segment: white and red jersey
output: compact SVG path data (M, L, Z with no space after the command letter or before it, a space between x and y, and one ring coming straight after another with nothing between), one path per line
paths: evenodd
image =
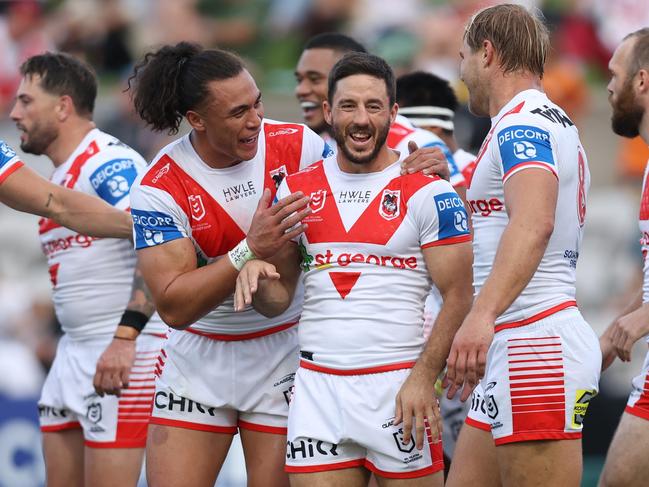
M474 234L474 283L476 294L480 291L491 270L501 237L509 221L504 191L504 186L509 178L518 172L531 168L539 168L551 172L559 181L554 230L538 268L529 283L508 309L495 322L502 327L520 325L564 307L575 305L576 268L586 210L586 199L590 178L586 156L582 147L577 129L561 108L550 101L544 93L536 90L527 90L515 95L492 120L492 126L477 157L475 170L467 191L467 198L472 214Z
M644 279L643 280L643 294L642 299L643 303L649 302L649 217L649 189L648 185L649 171L649 160L644 173L642 192L642 196L639 214L639 227L641 234L640 242L644 261L643 270ZM647 338L649 341L649 336Z
M204 265L220 258L228 258L226 254L242 240L248 232L254 212L265 188L269 188L274 196L277 188L284 177L321 159L330 149L320 137L304 125L278 122L265 119L262 126L257 153L254 158L224 169L216 169L207 165L196 152L188 135L170 144L161 151L142 178L135 183L132 195L132 209L136 250L151 247L181 238L190 238L195 248L199 265ZM270 333L296 323L300 313L301 291L287 311L276 318L266 318L250 307L244 311L234 313L232 296L188 328L192 331L225 340Z
M311 214L302 221L309 224L307 230L298 239L304 273L305 298L299 328L299 340L303 366L317 370L382 371L409 366L417 359L424 341L422 325L424 300L432 284L423 256L422 248L470 240L467 217L462 201L449 183L435 176L426 176L420 173L400 177L400 164L396 162L382 171L368 174L352 174L341 171L335 157L330 157L298 173L288 177L278 191L279 198L300 190L311 197Z
M401 159L404 159L409 153L408 143L413 140L419 148L438 147L444 154L448 162L450 173L450 182L454 187L466 185L464 178L457 165L453 155L445 143L435 134L427 130L414 126L404 115L397 115L395 122L391 125L387 140L387 145L400 153Z
M462 149L459 149L453 153L453 157L458 170L459 170L463 177L467 186L469 184L472 177L473 171L475 169L476 155L466 151Z
M14 150L9 147L4 141L0 139L0 184L10 175L24 165L20 160Z
M57 317L64 331L73 339L83 339L100 335L112 335L130 298L135 265L135 253L127 240L89 237L64 227L49 219L40 219L39 232L43 252L47 258L53 289L53 300ZM131 185L146 164L139 154L113 137L94 128L85 137L68 159L54 171L50 179L53 183L98 197L118 209L127 210L129 206L129 193ZM144 329L149 333L165 333L166 327L155 316Z

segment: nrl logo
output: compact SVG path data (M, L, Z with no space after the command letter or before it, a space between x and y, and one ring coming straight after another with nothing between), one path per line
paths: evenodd
M389 190L384 190L381 198L381 202L379 208L379 213L384 219L389 220L396 218L400 215L400 190Z
M199 221L205 216L206 212L203 203L201 195L189 195L188 200L190 207L191 213L194 220Z
M91 403L87 408L87 412L86 417L87 415L88 420L95 424L99 423L102 418L102 409L100 403Z
M271 178L275 185L275 188L278 188L281 183L286 176L287 174L286 165L279 166L280 167L270 171L269 174Z
M322 189L311 193L310 198L309 206L313 212L311 213L316 213L321 210L325 204L327 191Z

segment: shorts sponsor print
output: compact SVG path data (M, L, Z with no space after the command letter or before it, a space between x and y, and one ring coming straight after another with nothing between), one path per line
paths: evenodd
M293 326L282 331L252 339L224 341L185 331L171 331L169 339L161 353L159 365L156 369L157 376L151 423L209 432L235 434L239 428L278 434L286 434L289 397L298 363L297 328Z
M482 429L491 431L497 445L522 441L553 439L580 439L584 420L590 400L597 394L601 363L601 353L597 337L575 308L568 308L526 326L515 328L505 328L497 332L487 357L487 368L485 376L472 395L467 424Z
M428 428L422 451L417 449L413 440L404 445L402 427L394 425L394 400L410 369L359 375L341 375L322 373L300 367L297 372L294 391L290 405L286 459L286 471L290 473L309 473L363 466L380 476L390 478L413 478L425 476L443 470L442 441L433 441Z
M164 338L157 335L141 334L136 343L136 356L129 380L129 387L123 391L120 397L106 395L101 397L95 393L92 383L97 361L108 345L110 338L102 337L96 340L73 341L64 335L59 343L55 360L45 382L38 405L41 429L45 433L77 428L82 428L86 446L97 448L144 448L146 441L146 432L151 410L154 387L154 370Z
M639 417L644 419L649 420L649 351L645 358L642 369L638 375L632 380L632 390L629 396L625 412Z

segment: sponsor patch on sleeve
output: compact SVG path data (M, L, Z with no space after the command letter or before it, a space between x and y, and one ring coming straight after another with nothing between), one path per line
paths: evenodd
M12 159L16 157L16 153L3 141L0 140L0 168L2 167Z
M175 223L173 217L165 213L156 211L146 211L131 209L134 226L135 249L139 249L156 246L176 239L183 238L184 236Z
M556 174L556 165L552 150L550 136L549 132L538 127L525 125L515 125L503 129L498 133L497 140L503 167L504 179L514 170L526 166L544 167Z
M466 211L461 199L454 191L435 195L435 204L438 215L439 227L438 240L442 240L467 235L469 235L468 219Z
M449 166L450 174L451 178L460 174L460 172L452 154L448 148L445 143L439 142L434 142L426 144L422 148L434 147L438 147L443 153L447 160Z
M324 159L330 157L334 155L334 152L327 142L325 142L322 154L322 158Z
M134 161L130 159L115 159L105 163L91 174L90 181L98 196L111 205L115 205L123 198L128 195L132 184L137 176L137 170Z

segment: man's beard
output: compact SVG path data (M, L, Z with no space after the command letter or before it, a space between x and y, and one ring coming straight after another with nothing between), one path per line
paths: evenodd
M639 130L642 119L644 115L645 109L640 105L636 101L631 83L632 79L628 79L624 84L616 103L612 104L613 111L611 120L612 126L612 130L618 135L629 138L633 138L639 135Z
M26 139L20 145L22 151L37 155L42 155L50 145L58 136L58 131L56 127L52 125L42 125L36 122L27 135Z
M334 123L332 127L333 137L339 149L351 163L361 165L367 164L375 160L382 147L384 146L388 136L390 127L389 118L387 123L379 127L373 135L375 136L375 145L372 151L367 156L358 156L352 153L345 143L345 137L346 133L361 132L369 132L371 127L361 127L353 124L347 127L346 132Z

